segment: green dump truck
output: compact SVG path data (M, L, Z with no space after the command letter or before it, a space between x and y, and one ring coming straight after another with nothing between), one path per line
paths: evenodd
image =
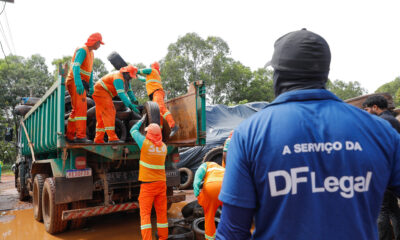
M84 223L87 217L135 209L139 207L137 199L140 187L138 175L140 150L134 141L115 144L69 144L65 138L65 78L67 70L60 67L59 78L40 100L22 117L18 133L18 154L15 173L15 184L21 200L33 197L34 213L35 220L44 222L46 231L53 234L65 231L67 227L74 229L81 227ZM198 81L191 84L187 94L165 102L180 128L174 136L166 141L169 150L166 162L167 188L168 205L185 200L185 193L173 190L180 185L179 172L175 166L179 159L178 147L185 147L205 144L205 87L202 81ZM147 113L148 117L143 125L147 125L152 122L162 121L157 111L158 105L148 101L142 111L142 114Z

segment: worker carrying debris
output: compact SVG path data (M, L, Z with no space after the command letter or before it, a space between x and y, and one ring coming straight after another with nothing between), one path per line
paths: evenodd
M202 206L204 210L205 220L205 239L210 240L215 239L216 227L214 218L218 207L222 206L222 202L218 198L220 192L225 171L225 168L214 162L204 162L197 170L195 176L193 185L194 193L198 200L198 203Z
M138 79L146 83L146 87L147 93L151 101L156 102L159 106L161 116L165 118L168 124L171 129L170 138L177 132L178 128L171 114L165 105L164 101L165 93L163 89L161 78L160 67L158 62L155 62L149 66L152 68L140 69L137 74L143 74L147 76L145 78L139 75Z
M124 67L119 70L108 74L103 77L95 84L93 96L96 107L96 135L94 141L96 143L104 143L104 136L106 132L108 137L108 142L113 142L115 143L122 142L115 133L115 122L116 110L112 101L113 97L118 96L126 106L136 113L140 113L137 108L137 100L132 90L130 82L131 78L136 78L137 68L131 65Z
M66 138L68 142L79 143L91 143L91 141L87 139L86 134L87 106L86 95L86 91L89 91L89 96L93 94L93 65L94 55L93 50L97 50L100 46L100 44L104 44L102 41L102 37L100 33L91 34L84 46L76 49L71 61L71 64L66 81L66 87L71 97L72 110L68 120ZM89 86L85 89L84 84Z
M162 134L160 126L158 124L152 123L145 128L146 136L143 136L138 130L146 118L146 114L130 130L131 135L141 150L139 165L139 175L138 180L142 182L140 187L139 202L141 222L141 231L143 240L152 240L151 212L153 204L157 215L157 229L160 240L166 240L168 237L167 201L166 191L167 189L166 183L165 160L167 153L167 147L162 141Z

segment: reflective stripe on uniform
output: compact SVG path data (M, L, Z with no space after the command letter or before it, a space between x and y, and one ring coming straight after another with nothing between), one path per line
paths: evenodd
M165 165L155 165L146 163L142 161L139 161L139 164L145 167L152 169L161 170L165 169Z
M130 133L133 134L139 131L135 129L136 130L131 130Z
M168 223L157 223L157 228L168 228Z
M118 92L116 93L122 93L126 92L122 89L120 89L116 91Z
M75 121L84 121L82 120L86 121L87 119L87 117L75 117Z
M82 69L80 69L80 73L90 77L91 76L91 72L88 72Z
M163 116L165 119L167 115L172 114L168 111L166 112L165 113Z
M205 239L210 240L214 240L215 238L215 233L214 236L209 236L205 234Z
M68 121L73 122L77 121L74 119L76 118L69 118Z
M105 132L105 129L103 128L96 128L96 132Z
M162 84L161 81L153 79L152 80L148 80L147 79L146 84L148 83L155 82L161 84Z
M99 80L100 83L105 90L109 93L112 98L115 97L113 95L109 90L102 80Z
M207 171L217 170L218 171L223 171L225 170L220 168L222 167L211 167L213 168L208 168Z
M105 127L106 132L108 130L115 130L115 127Z
M152 225L150 224L144 224L146 225L141 225L141 230L152 228Z
M73 66L79 66L80 68L81 64L79 62L75 62L74 61Z

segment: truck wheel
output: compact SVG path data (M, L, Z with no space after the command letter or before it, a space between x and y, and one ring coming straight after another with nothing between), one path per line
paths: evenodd
M44 183L42 195L42 211L45 228L48 233L53 234L62 232L66 229L68 221L62 221L62 212L68 209L68 204L55 204L55 194L56 190L54 178L47 178Z
M118 70L123 67L127 66L127 64L123 58L116 52L115 51L111 53L107 58L114 67L117 71Z
M43 220L42 215L42 195L43 187L45 180L45 179L49 176L45 174L37 174L34 179L33 188L33 205L34 217L37 221L41 222Z
M23 166L24 165L20 164L17 169L18 173L18 178L17 176L16 182L18 194L19 200L22 201L28 200L29 196L29 194L25 185L24 181L21 181L21 175L25 175L24 171L20 168L23 168Z
M80 229L83 228L86 223L87 218L81 218L77 219L74 219L70 221L70 223L69 228L72 230ZM76 201L71 203L71 210L78 209L86 208L87 205L85 201Z
M192 171L188 168L182 167L184 168L179 168L180 178L180 182L179 189L183 190L186 189L190 188L192 184L194 179L194 175Z
M218 146L220 147L216 147L207 152L207 153L204 157L202 162L204 163L207 162L215 162L220 165L222 165L222 164L223 146Z

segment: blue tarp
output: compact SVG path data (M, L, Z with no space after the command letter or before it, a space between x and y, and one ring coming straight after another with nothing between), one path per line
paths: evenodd
M208 151L217 146L222 146L225 140L229 135L230 131L236 128L241 122L268 105L268 102L254 102L245 104L233 106L220 105L212 105L206 106L206 146L199 146L181 150L180 155L180 161L177 166L178 168L185 167L190 168L194 173L201 163L204 156Z

